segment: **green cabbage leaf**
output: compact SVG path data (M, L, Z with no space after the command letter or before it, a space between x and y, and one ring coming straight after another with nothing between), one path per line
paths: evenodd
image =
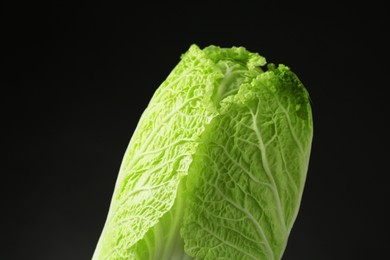
M182 260L187 259L281 259L299 209L308 168L313 132L313 123L308 93L298 78L287 66L268 64L259 54L250 52L243 47L221 48L213 45L202 49L193 44L156 92L142 115L123 158L106 222L92 259Z

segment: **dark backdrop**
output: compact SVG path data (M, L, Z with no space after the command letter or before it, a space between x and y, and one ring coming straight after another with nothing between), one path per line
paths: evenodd
M390 172L384 167L388 160L387 93L389 87L388 62L384 6L306 4L302 6L240 1L233 4L211 1L204 3L183 1L175 5L145 3L133 5L91 2L72 6L64 1L43 4L33 1L28 4L18 3L4 4L1 26L2 57L1 97L3 161L1 165L2 181L2 240L1 259L90 259L104 223L121 159L141 114L155 90L178 62L180 56L193 42L202 47L212 44L226 47L243 46L266 57L269 62L287 64L298 74L311 96L315 126L315 133L308 177L300 212L294 227L283 260L338 259L385 259L387 252L385 208L388 202L388 182L384 177Z

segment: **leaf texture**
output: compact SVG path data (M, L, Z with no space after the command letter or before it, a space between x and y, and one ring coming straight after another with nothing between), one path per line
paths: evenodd
M187 197L190 202L186 209L182 230L187 252L201 259L280 259L285 248L289 234L298 211L306 176L311 143L312 129L311 116L307 98L292 94L299 87L302 95L306 95L305 90L288 68L281 66L278 70L274 68L260 75L238 93L234 100L227 104L224 111L212 121L202 136L202 140L190 169L187 184Z

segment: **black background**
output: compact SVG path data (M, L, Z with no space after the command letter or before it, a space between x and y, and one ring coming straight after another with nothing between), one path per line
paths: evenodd
M66 2L38 3L33 1L29 4L22 3L4 4L1 25L3 75L1 79L1 105L3 129L2 198L2 247L0 259L90 259L104 223L121 159L140 116L155 90L178 62L180 56L193 42L202 47L212 44L226 47L243 46L266 57L269 62L286 64L298 74L311 96L315 128L310 168L300 212L294 227L283 260L336 259L384 259L388 257L387 224L388 182L385 178L389 173L384 166L388 163L387 91L389 87L388 60L384 6L373 5L331 5L316 3L298 6L294 3L289 5L260 2L181 2L173 5L148 3L124 4L89 2L73 5Z

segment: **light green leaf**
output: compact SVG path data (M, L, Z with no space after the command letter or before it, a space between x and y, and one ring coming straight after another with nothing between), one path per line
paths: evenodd
M306 92L295 76L286 67L282 66L278 69L272 69L258 76L249 84L243 87L231 103L227 103L223 112L210 123L202 136L202 140L191 166L187 182L187 193L188 205L186 206L182 231L188 254L203 259L280 259L286 245L288 237L297 214L301 198L307 170L311 142L312 130L311 116ZM247 91L254 95L248 95Z

